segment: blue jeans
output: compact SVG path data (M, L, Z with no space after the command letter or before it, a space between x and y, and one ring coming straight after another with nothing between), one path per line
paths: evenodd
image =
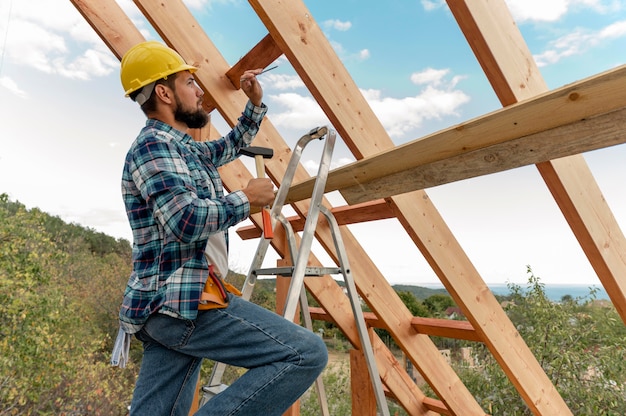
M292 323L275 313L235 296L231 295L228 308L200 311L195 321L183 320L157 313L151 316L137 336L143 343L144 354L131 405L131 416L188 416L192 403L201 362L205 358L248 369L246 373L223 392L214 397L194 414L198 416L218 415L223 416L231 415L244 416L249 415L280 416L310 387L326 365L328 357L326 347L320 337L308 330Z

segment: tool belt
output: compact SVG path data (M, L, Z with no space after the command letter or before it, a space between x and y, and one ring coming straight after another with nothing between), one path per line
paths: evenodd
M209 265L209 275L206 281L198 306L198 310L207 310L221 308L226 308L228 305L228 293L231 293L241 297L241 292L229 283L225 282L215 273L213 265Z

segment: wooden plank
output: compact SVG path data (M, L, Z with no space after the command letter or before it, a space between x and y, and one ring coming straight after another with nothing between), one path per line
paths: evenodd
M281 0L250 0L251 4L285 55L309 89L355 156L359 158L393 147L393 143L338 58L311 14L300 0L286 2ZM446 362L428 337L418 334L411 326L411 314L346 227L342 227L342 237L350 260L352 272L360 294L370 307L388 326L395 339L412 359L418 369L447 407L458 414L467 415L484 415L484 412L453 370ZM333 256L331 247L325 237L321 238L318 230L318 239ZM406 398L399 398L400 402Z
M482 342L482 340L469 322L443 319L419 317L413 317L410 325L420 333L430 336L436 336L448 338ZM375 328L387 329L384 323L373 312L364 312L364 317L368 326ZM333 322L329 314L323 308L311 307L310 312L312 319Z
M145 40L143 36L133 24L130 19L116 3L112 2L104 2L101 4L91 0L69 0L71 2L87 22L109 48L116 57L121 60L124 53L134 45ZM120 94L124 93L120 86Z
M510 106L372 156L365 158L331 171L327 183L326 192L340 190L347 202L352 204L418 190L459 180L502 171L623 143L626 139L620 132L624 130L626 99L626 66L617 68ZM314 178L291 186L287 201L292 202L311 195Z
M448 5L495 92L504 107L518 102L520 97L524 96L529 97L535 95L537 91L545 91L547 88L541 76L537 76L539 71L532 56L527 54L528 49L525 42L504 2L487 2L483 0L474 1L452 0L447 0ZM502 53L508 49L509 53Z
M524 41L503 0L486 3L481 0L450 0L449 5L468 41L476 50L480 50L475 45L482 43L488 45L489 55L479 53L477 57L479 61L498 65L500 69L486 75L493 78L489 81L496 88L502 88L497 93L505 106L538 94L544 94L547 89L533 58ZM516 348L511 348L512 340L507 340L503 333L485 328L484 341L507 376L533 413L540 415L571 415L572 413L536 359L524 344L518 334L519 342ZM555 104L551 109L543 114L537 114L537 121L545 119L558 118L561 113L576 113L578 106L568 106L564 108ZM509 320L503 316L489 316L488 320L491 328L511 326L507 331L512 335L516 333ZM465 314L469 321L473 321L473 317L486 314L485 305L473 302L466 305L470 314ZM574 90L568 97L575 98L574 103L594 100L595 94L577 96ZM578 114L582 118L595 114L585 109L584 114ZM600 83L600 89L607 88L609 83ZM479 321L483 326L488 323ZM598 102L601 107L605 104ZM503 43L502 39L509 40Z
M371 328L368 328L368 333L372 342L373 349L381 379L386 389L385 394L394 398L397 402L401 404L408 414L414 416L436 416L423 404L427 397L413 381L382 340Z
M365 184L346 188L341 191L343 197L350 203L362 203L373 198L380 198L395 195L416 189L423 189L460 180L503 171L510 169L549 161L550 159L576 155L580 153L625 143L626 137L623 132L626 128L626 107L610 113L596 116L550 130L463 154L459 156L421 166L373 180Z
M624 322L626 322L626 282L623 278L626 273L626 239L605 200L582 155L537 164L538 169L565 217L573 232ZM494 75L492 85L508 84L514 86L532 80L525 88L517 89L512 98L502 100L503 106L544 92L547 88L537 69L527 67L535 64L530 53L526 48L500 48L498 52L498 64L503 68L513 62L524 62L502 73L506 74L523 75L500 80ZM484 17L487 21L485 25L496 24L490 12L492 8L481 1L468 2L455 9L455 15L463 30L470 33L467 37L473 48L477 36L471 32L471 22L467 29L463 29L465 22ZM607 89L619 87L610 82L602 88L609 94ZM485 55L480 54L478 58L482 66L486 65ZM496 35L489 38L488 42L497 43L500 36ZM615 114L615 123L622 123L622 115ZM624 68L622 67L604 74L621 73ZM540 118L552 118L556 112L552 111ZM610 106L614 106L616 98L608 100ZM609 137L613 132L603 131ZM605 75L591 78L599 78Z
M226 76L230 79L233 85L238 89L240 88L240 78L244 71L249 69L264 68L273 62L281 56L282 52L278 47L271 36L268 34L251 50L226 72Z
M365 357L361 350L352 349L349 351L350 365L350 388L352 399L352 415L369 416L377 416L377 405Z
M332 208L331 211L335 217L339 225L345 225L394 218L395 215L386 201L382 200L373 201L355 205ZM255 225L238 228L236 233L244 240L261 237L261 229ZM303 230L305 219L299 216L293 216L286 219L289 221L295 233Z
M453 415L449 410L441 401L427 397L425 397L423 402L425 407L429 410L434 412L440 415Z
M480 342L483 341L481 337L473 327L470 322L431 318L419 317L414 317L411 322L411 325L420 333L426 334L430 336L434 336Z

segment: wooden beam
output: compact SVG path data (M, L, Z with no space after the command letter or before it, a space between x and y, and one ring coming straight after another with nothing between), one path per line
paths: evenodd
M356 205L332 208L331 211L335 217L339 225L345 225L394 218L395 215L386 201L381 199ZM244 240L261 237L261 229L255 225L238 228L236 233ZM305 219L299 216L292 216L287 219L295 232L303 231Z
M251 69L264 68L273 62L281 56L282 52L278 47L271 36L268 34L251 50L226 72L226 76L230 79L234 86L238 89L240 88L240 78L244 71Z
M528 49L525 42L505 4L499 1L494 4L480 0L447 0L448 5L489 81L503 106L507 106L518 102L520 97L535 95L537 91L545 91L547 88L541 76L537 76L539 72L533 57L527 53Z
M455 181L489 174L607 147L626 142L626 137L622 133L626 128L626 66L617 68L493 112L439 132L349 164L330 172L325 192L339 190L349 204L353 204L427 188ZM315 179L292 185L287 198L288 202L310 197Z
M532 56L504 1L492 1L488 3L481 0L449 0L450 8L472 48L477 52L477 59L483 64L497 65L499 69L487 74L499 97L503 105L507 106L540 94L544 97L547 88ZM536 359L521 342L516 348L511 348L512 341L504 338L495 331L486 331L484 341L531 411L539 415L572 415L572 413ZM562 113L572 113L581 118L604 113L605 109L596 112L591 108L584 108L583 114L577 114L578 106L560 106L556 103L544 114L535 114L541 119L559 118ZM596 93L580 94L576 90L567 95L573 103L584 103L595 100L600 107L615 105L613 99L607 103L598 98ZM509 320L502 317L491 317L491 326L511 325ZM484 305L473 302L469 305L471 315L483 313ZM609 83L599 83L600 90L607 88ZM480 44L488 45L489 52L479 52L485 50ZM471 321L470 314L465 316Z
M429 410L434 412L440 415L448 415L452 416L453 415L445 405L439 400L433 399L429 397L425 397L423 401L424 406ZM487 416L489 415L484 415Z
M377 404L368 369L366 360L364 354L361 350L353 349L349 350L350 366L350 388L352 401L351 414L362 416L377 416Z
M537 167L549 189L621 317L626 322L626 273L626 239L605 200L601 191L583 157L581 155L538 163ZM502 85L514 93L508 98L502 99L502 105L508 105L544 92L547 88L527 48L511 47L501 47L497 48L491 47L499 67L509 69L500 71L505 76L501 78L494 74L490 78L491 85ZM460 5L454 8L453 12L472 47L481 42L496 46L503 36L495 29L503 20L501 16L494 15L492 6L482 1L473 0L468 2L454 1ZM612 107L619 105L618 97L614 97L605 102L599 101L596 105ZM599 95L610 94L610 89L620 87L607 81ZM493 35L489 37L476 33L473 28L477 25L481 25L489 29L483 33ZM477 57L483 67L490 65L488 56L480 53ZM616 75L623 74L624 66L612 71L608 71L605 75ZM564 111L559 107L554 108L559 110L550 112L541 118L549 118ZM614 122L619 124L624 119L616 114ZM521 35L515 29L514 36L519 39ZM611 136L611 131L603 131L607 136ZM596 114L590 111L587 116ZM524 88L515 88L520 84ZM601 75L591 79L605 76Z
M300 0L249 0L251 4L274 39L357 159L394 147L393 143L344 67L310 12ZM412 315L347 228L342 226L342 235L357 288L361 296L375 313L384 321L396 341L411 358L416 367L448 408L457 414L467 416L478 415L483 416L484 412L468 390L428 337L417 333L411 326ZM318 239L332 257L336 258L327 234L321 235L319 228L317 234ZM403 397L394 391L395 395L403 406L413 400L410 396ZM410 209L414 211L414 200ZM419 221L429 221L422 217Z
M626 128L626 107L619 110L539 133L474 151L452 158L418 167L370 181L366 185L354 186L342 190L343 197L351 203L361 203L372 198L389 196L415 188L422 189L474 177L503 171L514 168L545 162L553 158L560 158L615 145L625 143L626 137L623 132Z
M415 383L395 357L382 340L370 327L368 333L371 339L373 349L381 379L386 387L386 395L393 397L396 401L402 405L409 415L416 416L436 416L428 409L424 403L427 397Z
M480 342L483 341L469 322L443 319L420 317L413 317L410 325L420 333L430 336L434 336ZM369 327L387 329L383 321L378 318L373 312L364 312L366 323ZM332 318L323 308L311 307L310 312L312 319L329 322L333 322Z
M100 4L91 0L70 0L86 21L98 35L116 57L121 60L124 53L134 45L145 40L143 36L119 6L113 2L104 2ZM123 93L121 86L120 93Z
M476 331L470 322L431 318L419 317L414 317L411 322L412 326L420 333L426 334L430 336L434 336L457 339L480 342L483 342L482 338Z

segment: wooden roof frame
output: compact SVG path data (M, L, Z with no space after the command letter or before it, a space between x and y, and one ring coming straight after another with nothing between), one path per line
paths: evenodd
M328 187L339 190L349 203L373 201L380 215L395 215L468 319L468 323L456 329L430 321L416 321L346 226L340 227L359 293L373 312L368 322L386 328L440 400L427 398L376 336L373 341L381 379L390 393L412 415L482 415L486 414L437 350L428 335L439 334L484 342L534 414L555 416L572 414L423 190L429 186L535 163L622 319L626 321L626 241L580 152L623 142L624 120L624 68L619 68L550 93L503 0L448 0L448 5L504 108L488 115L404 145L402 151L415 157L399 170L387 172L385 159L398 152L302 0L248 0L269 33L237 64L230 67L181 1L133 0L162 38L188 61L200 67L195 76L205 91L205 108L217 110L230 125L234 125L247 99L237 88L239 74L249 65L261 67L284 54L358 161L331 174ZM114 0L70 0L118 58L132 45L145 40ZM324 310L314 312L335 322L357 350L360 346L349 302L332 277L305 279L306 287ZM254 144L274 148L275 156L266 166L268 175L278 185L284 174L290 150L268 118L264 122ZM308 211L307 188L312 180L303 168L299 167L290 196L293 208L301 218ZM241 162L234 162L220 169L226 189L241 189L252 176ZM316 232L317 239L335 261L330 231L322 223ZM284 256L285 238L278 232L272 243L277 252ZM402 188L384 192L391 180L404 182ZM545 108L558 109L559 117L541 117ZM350 223L350 207L343 208L346 218L341 224ZM443 177L441 166L456 167ZM261 222L258 213L251 216L255 225ZM211 125L211 137L220 136Z

